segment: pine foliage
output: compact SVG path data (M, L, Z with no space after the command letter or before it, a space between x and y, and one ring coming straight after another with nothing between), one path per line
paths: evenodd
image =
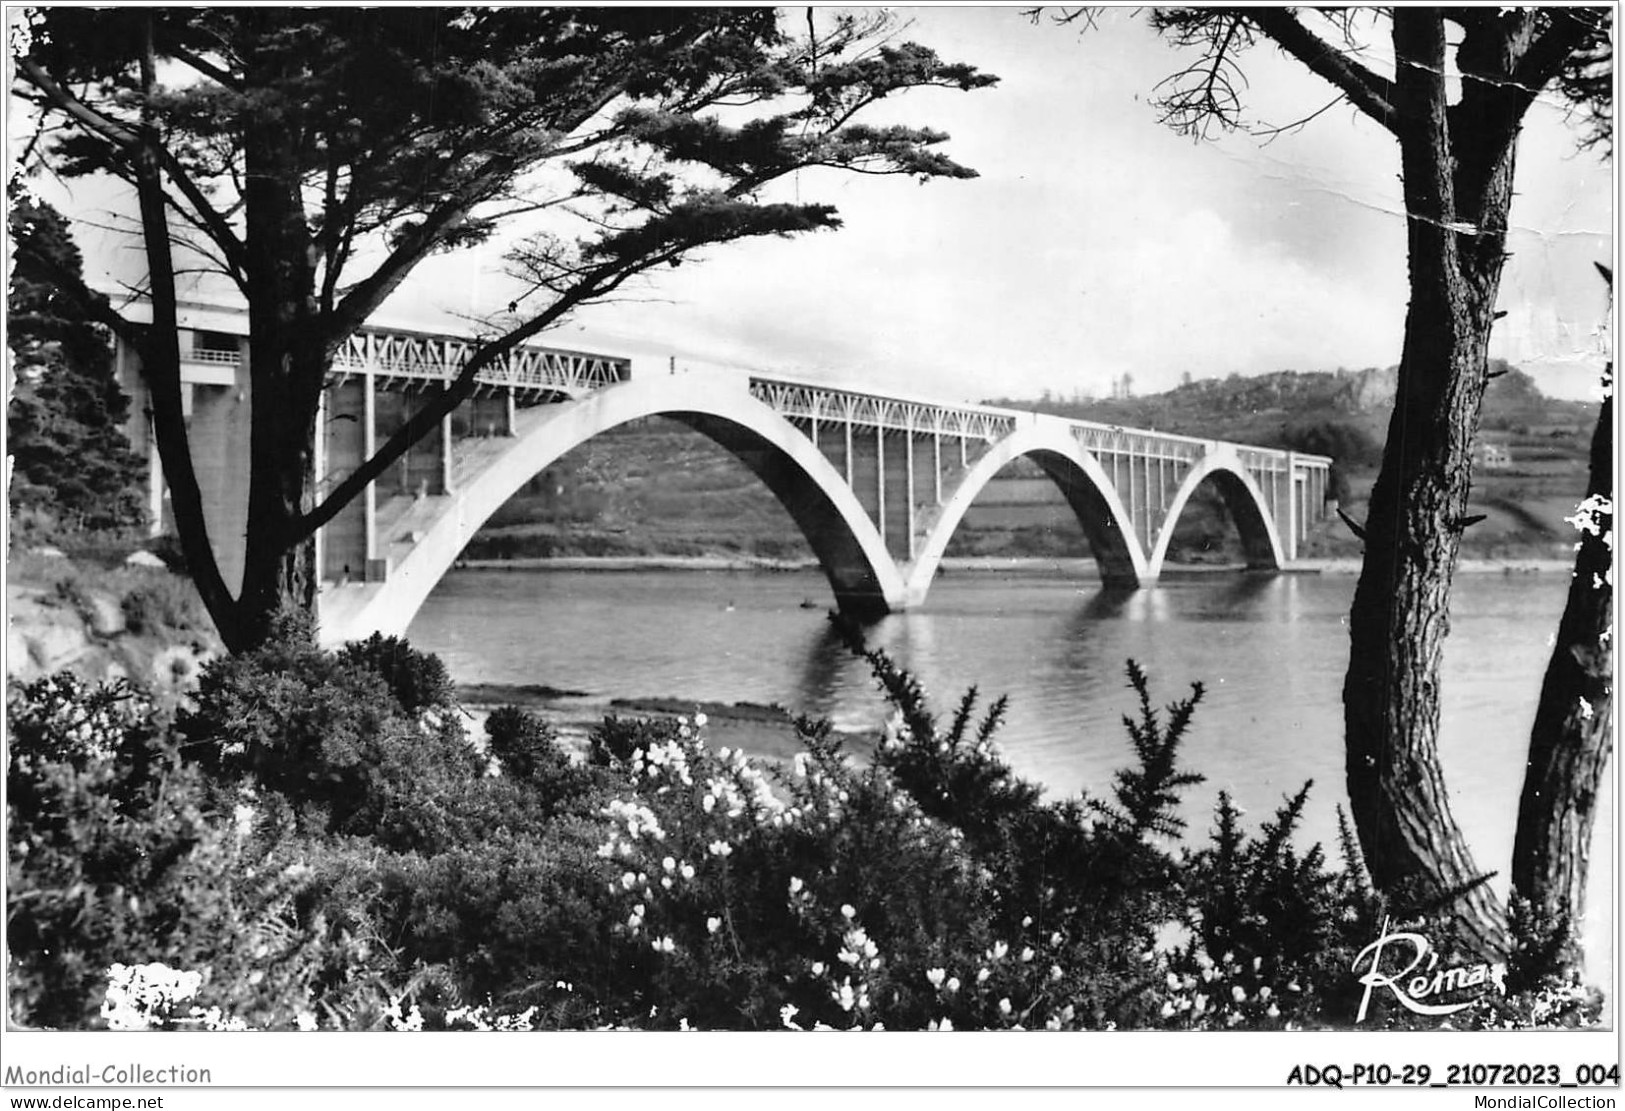
M129 403L114 377L109 339L34 261L43 255L76 274L82 272L82 259L66 220L50 206L25 198L12 205L7 221L17 260L11 275L7 337L16 381L8 415L7 434L13 469L9 498L13 508L30 507L45 509L70 528L116 529L139 523L143 513L141 482L145 466L132 450L124 429Z

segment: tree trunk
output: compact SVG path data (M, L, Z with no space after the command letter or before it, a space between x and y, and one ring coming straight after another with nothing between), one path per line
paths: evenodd
M1527 919L1528 936L1517 939L1531 950L1535 966L1525 971L1562 973L1578 965L1580 956L1574 937L1584 910L1586 880L1598 791L1612 747L1612 528L1613 405L1611 393L1603 402L1592 444L1587 502L1593 506L1594 529L1583 529L1567 601L1543 684L1532 733L1512 862L1513 893Z
M1485 363L1483 338L1475 342L1468 322L1418 313L1413 301L1399 376L1400 384L1381 470L1371 496L1364 561L1350 616L1350 661L1344 688L1347 776L1350 805L1372 880L1381 890L1421 900L1462 887L1481 876L1452 815L1438 759L1439 689L1443 644L1449 628L1450 592L1470 484L1471 447L1482 395ZM1482 884L1466 894L1457 910L1464 939L1478 952L1500 954L1505 948L1505 914Z
M1379 888L1415 908L1443 900L1458 943L1474 953L1500 958L1508 950L1505 912L1484 883L1451 811L1438 759L1441 659L1449 624L1450 594L1471 483L1471 456L1487 379L1487 348L1501 268L1513 170L1512 146L1464 179L1448 120L1444 32L1436 15L1403 8L1395 11L1396 89L1404 122L1399 129L1408 230L1410 300L1395 405L1365 527L1365 555L1350 615L1350 661L1344 687L1346 770L1350 805L1371 877Z
M300 525L314 493L316 420L329 359L317 309L314 255L299 189L298 161L288 130L273 118L245 133L245 252L250 334L251 431L247 526L242 584L230 633L222 630L228 648L236 653L259 645L270 634L277 614L287 608L315 616L318 586L314 539Z

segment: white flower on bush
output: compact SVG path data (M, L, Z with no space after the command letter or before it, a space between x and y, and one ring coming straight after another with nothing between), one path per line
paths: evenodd
M603 811L607 816L624 822L629 837L635 840L646 832L657 841L664 841L666 834L652 810L642 804L616 799L607 804ZM629 855L630 847L623 841L618 847L621 855Z
M840 986L831 989L831 998L845 1011L851 1011L857 1002L857 996L850 979L846 977Z
M938 967L927 971L925 975L934 988L940 990L944 983L946 978L946 970L942 968Z
M402 1014L400 999L394 999L384 1010L384 1016L388 1020L389 1028L397 1031L414 1032L421 1031L423 1026L423 1018L417 1005L413 1004L409 1012Z
M722 923L721 917L712 916L707 918L706 925L709 933L714 934L720 930Z
M237 1032L250 1029L244 1019L225 1015L219 1007L211 1007L206 1010L194 1006L187 1019L179 1020L187 1023L200 1025L204 1030L211 1032Z
M173 1007L194 997L202 984L202 974L195 971L179 971L159 962L136 966L114 964L109 970L109 982L100 1013L110 1029L131 1030L147 1030L161 1027Z

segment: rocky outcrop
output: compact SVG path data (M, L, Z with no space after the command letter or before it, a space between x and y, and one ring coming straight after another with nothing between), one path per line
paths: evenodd
M1365 413L1390 408L1397 393L1397 367L1382 368L1368 368L1354 374L1339 391L1335 399L1336 407L1345 412Z
M8 682L25 682L66 669L94 682L126 677L151 689L159 698L180 696L194 685L200 666L216 652L208 637L185 631L131 633L119 598L100 590L81 590L73 598L43 587L12 583L7 585L7 629L6 668Z

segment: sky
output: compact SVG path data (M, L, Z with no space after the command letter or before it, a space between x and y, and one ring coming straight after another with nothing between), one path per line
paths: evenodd
M1157 38L1132 8L1113 8L1088 31L1031 22L1018 7L895 8L900 37L1001 77L996 87L969 92L918 88L879 106L871 121L924 125L950 133L943 152L980 172L976 179L930 181L806 170L786 186L794 197L835 204L845 225L837 231L721 246L620 301L582 310L543 341L634 356L637 363L722 366L962 400L996 397L1107 396L1126 373L1138 394L1171 388L1183 378L1392 365L1397 362L1407 295L1396 142L1344 103L1272 141L1240 133L1198 143L1160 125L1149 97L1158 81L1181 67L1181 53ZM1560 104L1544 100L1531 110L1520 150L1511 249L1492 352L1520 364L1550 395L1593 398L1603 359L1606 294L1590 263L1614 258L1612 164L1577 150ZM427 266L386 308L389 317L430 327L505 302L498 247ZM1248 113L1265 124L1290 124L1333 100L1333 90L1263 42L1245 56ZM1378 38L1367 63L1380 70L1387 43Z

